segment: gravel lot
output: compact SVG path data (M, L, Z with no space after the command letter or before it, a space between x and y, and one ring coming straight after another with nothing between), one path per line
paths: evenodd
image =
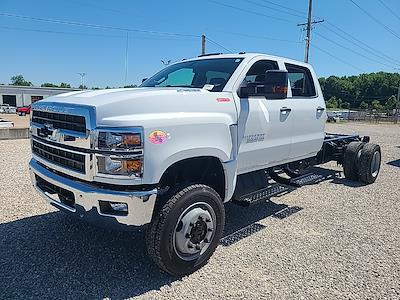
M332 132L370 134L373 141L381 145L383 153L383 162L380 176L374 185L365 186L345 180L337 172L328 171L330 178L319 184L303 187L270 202L247 208L228 205L226 235L207 266L192 275L179 279L160 273L147 257L142 233L119 233L102 230L70 219L50 206L35 193L29 182L27 163L30 157L29 140L0 141L0 298L107 298L118 299L138 296L147 299L208 299L219 298L268 299L313 299L317 298L344 299L400 299L400 213L398 204L400 197L400 125L328 124L328 131ZM325 168L340 170L335 164L327 164Z

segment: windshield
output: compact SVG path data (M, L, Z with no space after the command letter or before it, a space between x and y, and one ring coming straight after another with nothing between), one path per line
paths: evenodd
M218 59L206 59L183 62L172 65L164 69L149 79L142 83L141 87L176 87L203 88L215 92L221 92L231 76L241 62L243 58L220 58Z

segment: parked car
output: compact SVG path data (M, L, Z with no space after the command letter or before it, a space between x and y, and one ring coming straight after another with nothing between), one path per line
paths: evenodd
M10 104L1 104L0 107L0 113L13 114L15 114L17 110L17 108L9 105Z
M10 128L14 127L14 123L10 121L5 121L7 120L0 119L0 128Z
M205 265L219 244L225 224L225 203L229 201L244 206L268 200L295 187L317 182L322 176L312 173L307 167L333 161L343 165L346 178L369 184L374 182L380 170L381 154L379 146L369 142L369 137L325 133L326 113L325 103L316 73L309 64L280 57L250 53L206 55L173 64L143 82L140 88L77 92L52 96L32 105L31 133L32 139L32 155L30 169L33 186L49 203L72 216L109 228L132 229L146 229L146 244L149 255L160 268L171 274L181 276L192 272Z
M27 105L29 106L19 107L17 110L17 114L20 116L25 116L26 114L30 114L31 106L32 105Z

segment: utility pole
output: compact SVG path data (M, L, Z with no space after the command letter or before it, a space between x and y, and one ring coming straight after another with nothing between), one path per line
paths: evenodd
M307 32L306 40L305 59L304 59L307 64L309 60L309 51L311 35L311 27L312 9L312 0L309 0L308 15L306 32Z
M311 35L312 25L315 24L324 22L324 20L312 21L312 0L309 0L308 12L308 16L307 23L296 24L298 25L296 26L306 26L306 36L305 43L306 41L305 50L305 56L304 60L307 64L309 61L309 51L311 39Z
M80 73L76 73L79 74L81 77L81 88L83 91L84 87L84 78L86 75L86 73L82 73L84 72Z
M203 34L202 33L201 40L201 55L205 55L206 49L205 50L206 44L206 36Z

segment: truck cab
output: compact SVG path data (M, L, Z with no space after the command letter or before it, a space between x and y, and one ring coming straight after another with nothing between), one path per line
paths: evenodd
M72 216L109 228L113 227L126 230L146 228L146 243L149 254L160 268L173 275L183 275L193 272L205 264L216 248L222 235L225 221L224 203L230 201L240 204L248 204L259 201L266 201L292 184L309 180L299 174L302 167L333 160L343 163L348 177L372 183L379 173L380 151L377 145L368 145L357 136L337 136L324 134L326 118L325 103L315 72L310 65L292 60L263 54L239 53L207 55L173 64L143 82L139 88L80 91L52 96L32 105L31 110L32 145L31 178L36 189L49 203ZM278 169L287 172L295 181L281 178L274 172Z

